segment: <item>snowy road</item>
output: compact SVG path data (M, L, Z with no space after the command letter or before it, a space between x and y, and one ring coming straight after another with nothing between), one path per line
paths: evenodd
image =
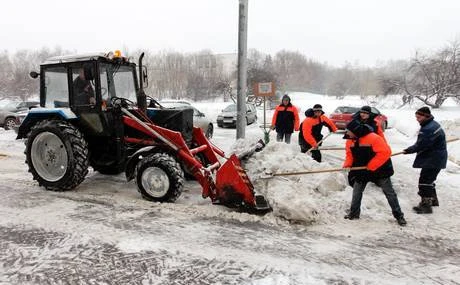
M443 193L442 205L433 216L417 216L409 211L416 198L413 178L397 174L394 179L395 189L412 188L398 193L409 224L406 228L398 227L389 215L376 219L364 213L360 221L344 221L340 216L332 223L315 225L293 224L270 214L263 217L234 212L222 207L210 205L209 201L200 199L198 184L191 182L187 183L186 192L176 204L157 204L143 201L136 191L134 183L126 183L123 176L111 177L92 172L82 185L75 191L61 193L45 191L32 182L23 161L22 142L12 140L14 134L3 131L0 150L11 155L0 160L2 183L0 187L0 273L0 282L7 284L418 284L460 284L460 227L458 221L460 215L454 193ZM395 149L407 145L407 139L397 131L391 130L387 133ZM459 180L458 170L452 166L450 175L456 179L440 179L439 186L449 189L457 186L449 184ZM215 143L234 135L234 129L216 129ZM409 172L411 157L397 157L394 164L405 168L402 173ZM340 150L324 156L333 164L339 164ZM343 143L340 135L333 135L328 143L338 145ZM248 131L255 136L259 130L254 125ZM378 193L382 204L386 205L382 194Z

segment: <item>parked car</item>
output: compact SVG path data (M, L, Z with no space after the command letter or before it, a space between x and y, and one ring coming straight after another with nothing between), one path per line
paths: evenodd
M334 122L338 129L345 129L347 124L351 121L354 114L360 110L360 107L344 106L340 106L335 109L335 111L329 115L330 119ZM387 129L388 123L388 118L383 114L375 107L371 107L372 113L376 114L376 119L380 124L383 130Z
M39 106L40 102L36 101L13 101L15 102L11 102L5 105L2 109L3 110L11 112L17 112L21 111L28 110L31 108Z
M2 127L6 130L10 130L13 129L21 123L21 118L23 119L30 108L34 107L39 106L39 102L33 101L26 101L24 102L12 102L7 104L0 109L0 127Z
M193 123L195 127L198 127L202 129L205 134L206 138L212 138L213 134L213 128L214 130L213 124L209 118L202 112L195 107L190 103L186 101L185 101L164 100L166 101L159 101L160 105L166 108L192 108L193 110Z
M10 130L14 128L16 126L20 124L20 121L18 116L17 113L12 112L5 110L0 110L0 127L2 127L6 130Z
M218 115L217 119L217 123L218 127L235 127L236 125L237 112L237 108L236 104L232 104L223 109L222 112ZM247 125L251 124L257 121L257 112L256 107L252 104L246 104L246 117L245 115L246 123Z

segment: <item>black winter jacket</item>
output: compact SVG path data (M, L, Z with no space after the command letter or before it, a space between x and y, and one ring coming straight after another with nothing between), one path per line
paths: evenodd
M442 169L446 168L448 155L447 153L445 133L438 122L434 121L434 117L432 117L421 124L416 143L404 150L407 154L413 153L417 153L416 157L413 164L413 168L433 168Z

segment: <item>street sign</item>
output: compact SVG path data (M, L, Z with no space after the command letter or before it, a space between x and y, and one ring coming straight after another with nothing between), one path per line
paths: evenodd
M275 86L273 82L264 82L260 83L255 83L253 89L255 97L256 96L275 96Z

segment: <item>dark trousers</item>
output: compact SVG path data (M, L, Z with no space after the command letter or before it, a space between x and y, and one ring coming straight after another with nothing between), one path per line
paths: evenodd
M395 218L403 217L404 215L400 207L397 195L394 190L391 181L390 177L386 178L382 178L378 179L375 183L377 186L381 187L392 210L392 213ZM360 209L363 192L368 182L359 181L355 181L353 187L353 193L350 211L349 215L355 217L359 217L360 213Z
M313 159L318 162L321 162L322 158L321 152L318 150L313 150L309 153L311 153ZM309 148L302 148L301 146L301 151L302 153L306 153L307 152Z
M317 149L310 151L313 159L318 162L321 162L322 158L321 152ZM306 153L311 147L311 145L307 143L308 144L305 144L301 145L301 153Z
M277 132L277 136L276 140L279 142L282 142L284 137L285 142L288 144L290 144L291 140L291 137L292 133L285 133Z
M419 182L418 186L419 190L418 194L423 198L426 197L432 198L437 197L435 186L435 181L441 169L437 168L422 168L420 173Z

